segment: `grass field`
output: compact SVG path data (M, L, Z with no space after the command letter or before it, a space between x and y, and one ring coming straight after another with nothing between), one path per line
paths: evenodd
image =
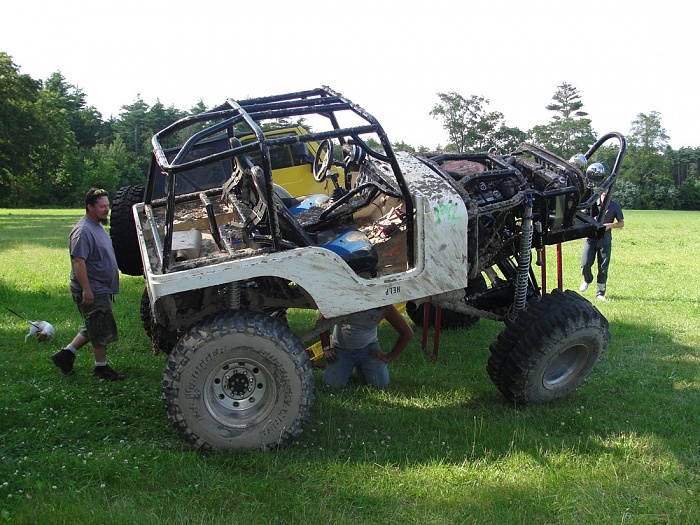
M311 418L299 440L274 452L200 453L187 449L170 426L160 399L164 355L153 355L138 314L143 279L125 276L114 310L120 327L120 342L110 347L112 366L129 377L123 383L100 383L91 376L92 356L85 348L78 357L74 376L63 377L49 356L72 338L81 323L67 289L67 236L81 210L0 210L0 522L23 524L315 524L700 524L700 261L700 213L626 211L624 229L615 231L608 302L595 304L609 320L612 338L604 358L584 386L564 400L549 405L515 409L496 391L485 370L490 345L501 329L500 323L482 320L472 329L442 333L439 360L433 365L420 352L420 330L403 356L391 365L392 384L385 392L353 386L334 394L319 386ZM53 343L23 342L29 325L6 310L6 306L34 320L49 320L57 331ZM563 245L564 288L578 289L580 241ZM301 329L312 322L313 313L293 312L290 324ZM548 250L548 289L556 285L553 249ZM379 332L386 342L393 337L390 327ZM593 300L593 287L585 295Z

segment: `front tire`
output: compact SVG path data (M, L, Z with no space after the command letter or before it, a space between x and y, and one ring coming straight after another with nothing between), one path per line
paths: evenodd
M584 383L597 362L601 360L610 337L608 321L591 303L573 291L554 290L538 300L531 300L515 319L507 319L505 328L490 348L491 354L488 363L487 370L494 384L506 398L520 405L547 403L564 397Z
M202 320L180 339L168 359L163 378L163 400L171 422L181 437L196 449L257 449L284 446L291 439L301 434L303 425L309 416L314 398L314 381L310 359L299 339L282 323L264 314L246 311L224 313Z

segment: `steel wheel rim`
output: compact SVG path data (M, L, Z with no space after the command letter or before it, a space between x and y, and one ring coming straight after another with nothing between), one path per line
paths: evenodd
M570 347L558 355L546 369L543 376L543 386L547 389L555 389L563 386L576 377L585 366L589 353L588 347L583 344L578 344Z
M246 358L228 359L217 366L210 372L205 383L203 395L206 408L213 418L222 424L231 427L239 427L243 428L262 420L269 414L274 404L276 387L271 372L256 360Z

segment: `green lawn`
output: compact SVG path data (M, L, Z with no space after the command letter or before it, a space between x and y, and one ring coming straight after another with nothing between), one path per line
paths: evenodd
M63 377L50 360L50 354L70 340L81 322L67 290L67 236L81 210L0 210L0 523L194 524L365 524L700 524L700 311L699 212L625 211L626 228L615 231L607 302L595 304L609 320L612 339L605 356L584 386L561 402L518 410L504 400L490 381L485 369L490 347L502 325L483 320L470 330L443 332L438 362L431 365L420 353L420 330L403 356L391 365L392 383L385 392L353 386L335 394L318 387L311 419L297 442L274 452L200 453L189 450L170 427L160 399L164 355L153 355L138 314L143 279L124 276L115 308L121 340L109 348L112 365L129 379L112 385L93 380L91 351L82 350L73 376ZM34 320L49 320L57 331L51 344L23 341L29 325L6 310L6 306ZM578 289L580 241L563 246L564 288ZM292 312L291 325L300 329L312 323L314 313ZM556 285L554 248L549 249L548 289ZM390 328L381 329L382 339L394 338ZM593 300L593 287L584 295Z

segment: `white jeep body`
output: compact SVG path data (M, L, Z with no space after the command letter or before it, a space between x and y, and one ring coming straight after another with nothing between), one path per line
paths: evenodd
M154 303L164 297L188 291L225 285L232 282L246 282L260 277L271 276L295 283L306 291L325 318L332 318L371 308L408 301L414 301L456 290L463 290L467 285L467 274L465 268L467 257L466 231L468 219L464 202L454 190L423 163L409 154L399 152L397 157L414 199L416 243L416 260L414 268L407 268L407 261L404 255L402 268L379 269L377 277L358 275L339 255L323 247L309 246L233 260L216 261L214 257L204 266L164 273L157 263L155 238L160 232L154 232L144 210L147 205L142 203L135 206L134 211L149 295ZM183 221L177 228L187 228L193 225ZM173 254L181 250L182 246L173 246ZM386 205L373 205L377 210L385 209ZM206 237L208 228L204 223L203 230ZM202 242L193 240L191 244L198 245ZM157 322L159 309L155 309Z
M492 347L487 369L496 387L510 400L519 404L542 403L563 397L581 385L602 356L610 336L606 318L575 291L541 291L532 265L533 252L540 256L544 246L603 234L602 220L608 201L597 207L600 194L611 189L624 155L625 138L615 132L604 136L574 164L526 143L511 154L417 154L396 152L374 116L327 87L304 92L234 101L174 123L153 137L154 150L147 185L121 189L112 212L112 236L121 269L146 277L140 315L155 349L169 354L163 377L163 400L174 428L195 448L263 448L283 445L300 433L313 405L314 377L306 346L348 314L403 302L413 322L466 328L482 317L505 321L505 328ZM272 158L273 151L286 151L301 162L324 192L308 195L291 195L275 182ZM584 165L602 144L613 137L621 146L611 174L604 180L588 177ZM304 334L293 333L285 321L290 308L320 312L315 327ZM306 134L272 133L268 123L316 118ZM184 136L188 138L176 147L163 145ZM315 159L293 152L309 152L314 143ZM177 188L198 188L188 194ZM165 196L154 190L165 187Z

